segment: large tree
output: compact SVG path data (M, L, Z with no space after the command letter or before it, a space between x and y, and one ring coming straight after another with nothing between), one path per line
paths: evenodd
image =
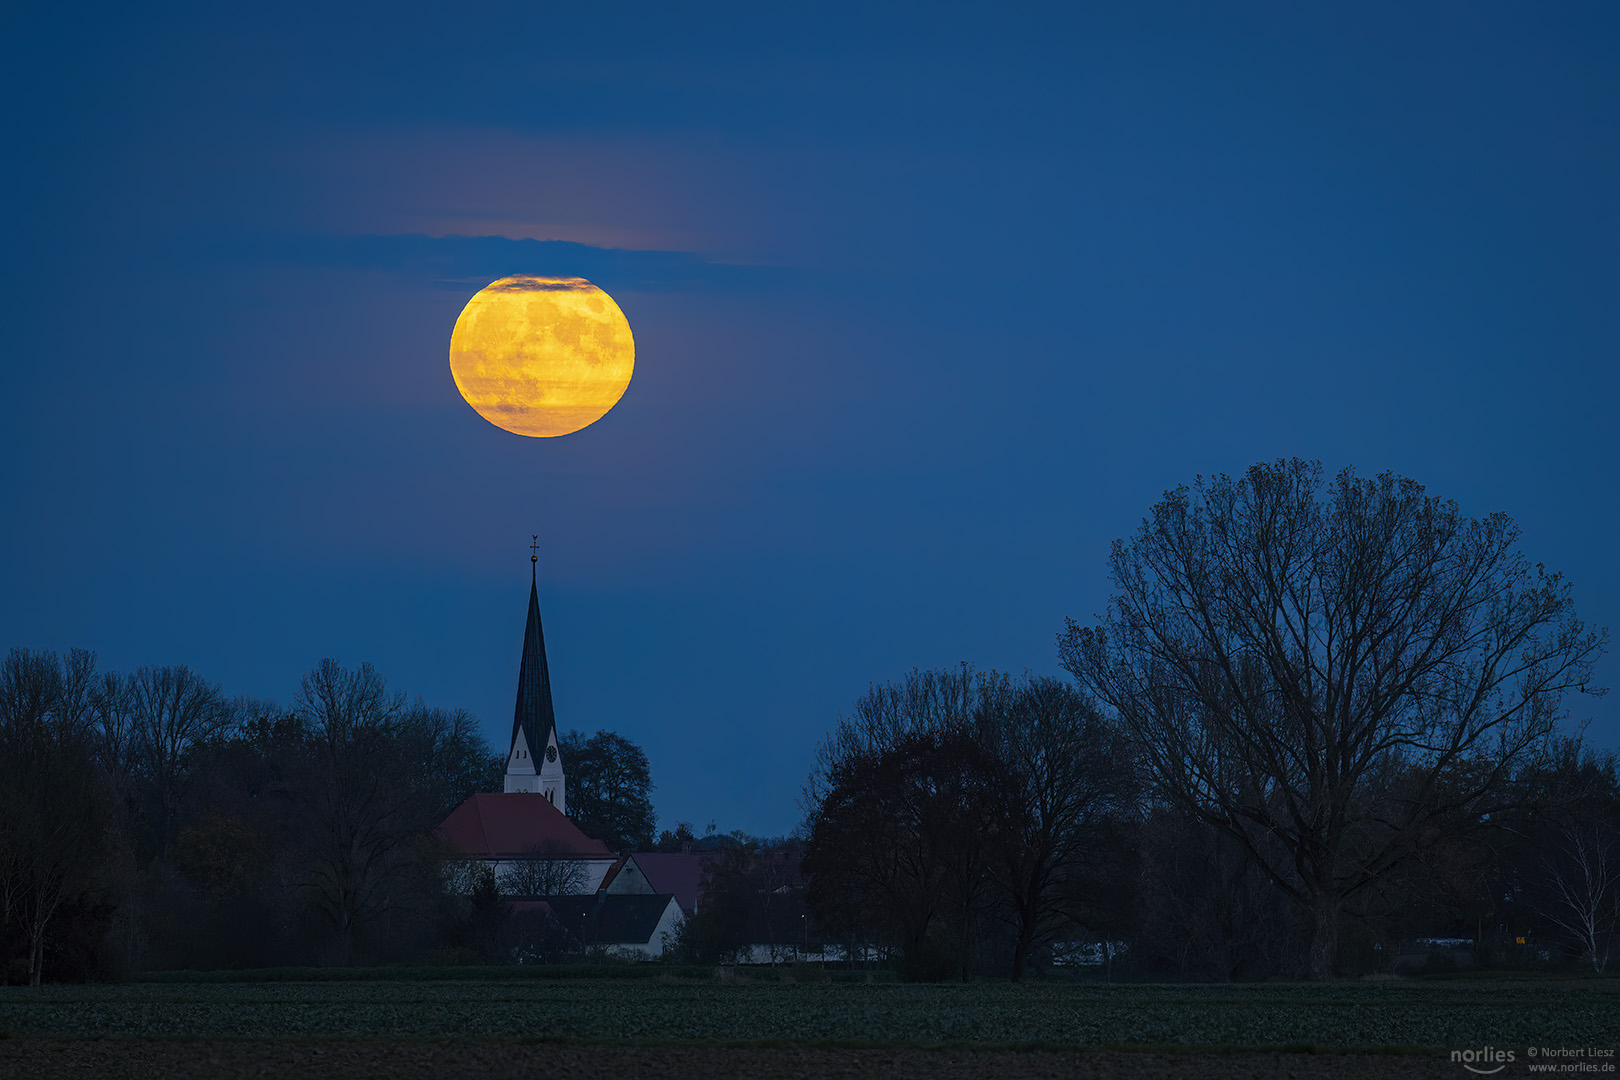
M1110 710L1134 744L1160 798L1233 836L1311 917L1310 973L1325 978L1333 972L1343 906L1435 839L1523 801L1518 776L1546 760L1567 692L1585 686L1607 636L1577 619L1566 582L1519 553L1517 528L1503 513L1472 520L1413 481L1388 474L1366 480L1347 470L1328 483L1319 464L1295 460L1256 465L1240 478L1220 476L1166 493L1130 542L1116 541L1110 563L1116 594L1098 626L1069 625L1058 641L1063 665Z
M978 673L964 665L957 670L913 671L900 683L873 687L825 741L804 798L811 828L805 863L811 902L826 926L847 933L859 928L896 944L911 967L951 934L957 967L966 964L989 911L1012 927L1012 977L1023 977L1035 949L1082 925L1101 926L1104 914L1102 879L1117 875L1126 848L1120 827L1135 807L1131 771L1121 741L1088 699L1058 679L1032 676L1016 681L1001 673Z
M1016 934L1011 977L1021 979L1035 949L1082 923L1098 928L1112 920L1101 898L1114 891L1102 881L1118 877L1126 849L1122 827L1134 809L1135 795L1129 759L1120 740L1090 700L1058 679L1033 676L1017 686L1003 707L983 717L986 748L994 755L996 780L992 794L999 838L991 858Z
M639 746L617 733L600 730L587 739L580 731L567 731L558 742L566 773L568 814L585 834L601 840L614 851L647 850L653 843L656 819L649 795L653 787L647 755Z
M487 750L467 715L407 705L404 694L389 691L382 676L367 662L352 671L327 658L305 677L295 702L295 714L308 731L312 749L309 806L312 827L304 840L307 890L331 931L340 956L346 963L365 953L377 927L391 917L414 917L406 898L416 897L433 871L434 856L427 837L446 812L469 794Z
M995 898L990 863L1000 838L996 835L996 765L968 732L912 732L872 757L854 758L835 767L830 788L812 814L803 865L808 879L806 899L825 927L897 949L904 977L924 979L969 978L975 947Z
M822 926L833 933L895 950L907 978L967 977L997 895L991 862L1004 839L1001 764L994 754L993 719L1005 712L1011 681L1000 673L979 673L964 665L957 669L910 672L902 682L872 686L823 743L803 797L810 829L805 849L806 900Z

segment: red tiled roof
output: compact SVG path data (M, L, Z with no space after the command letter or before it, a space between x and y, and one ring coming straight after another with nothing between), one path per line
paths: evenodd
M536 793L473 794L451 813L435 831L438 836L462 853L489 858L510 858L545 854L557 856L612 858L613 854L603 843L586 836L542 794Z

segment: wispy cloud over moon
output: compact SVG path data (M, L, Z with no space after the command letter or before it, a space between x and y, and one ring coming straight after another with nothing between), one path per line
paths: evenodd
M485 291L503 293L556 292L587 292L594 291L590 283L582 278L551 278L528 275L514 275L492 283L485 287Z
M271 257L302 264L399 272L426 279L441 287L462 291L470 285L480 288L497 279L516 275L537 283L533 288L570 289L569 281L582 279L608 290L665 291L735 291L779 288L804 279L804 272L785 268L719 262L694 253L597 247L574 242L529 240L490 236L431 236L409 234L391 235L266 237L243 242L242 256L253 258Z

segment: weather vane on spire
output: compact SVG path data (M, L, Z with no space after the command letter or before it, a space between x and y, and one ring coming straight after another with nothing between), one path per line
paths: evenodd
M537 563L538 538L537 534L532 534L531 553L531 563Z

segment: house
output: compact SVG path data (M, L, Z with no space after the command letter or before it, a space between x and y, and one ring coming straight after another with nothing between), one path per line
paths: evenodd
M712 853L640 853L629 855L604 884L605 891L613 895L669 894L674 896L682 912L688 915L695 914L701 899L702 882L705 865L715 857Z
M547 912L577 946L587 951L600 948L610 954L629 959L654 959L662 955L666 935L674 935L684 917L674 897L668 894L613 894L599 892L588 896L558 896L515 900L513 904L514 914L521 914L528 910Z

